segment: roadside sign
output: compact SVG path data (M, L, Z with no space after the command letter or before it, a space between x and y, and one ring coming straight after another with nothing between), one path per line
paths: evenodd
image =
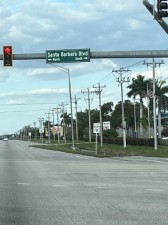
M44 133L44 127L40 128L39 129L39 133L42 133L40 134Z
M100 133L100 123L93 123L93 133L95 134Z
M90 49L66 49L64 50L46 50L46 63L67 63L84 62L90 62Z
M110 121L104 121L103 124L103 130L107 130L110 129Z

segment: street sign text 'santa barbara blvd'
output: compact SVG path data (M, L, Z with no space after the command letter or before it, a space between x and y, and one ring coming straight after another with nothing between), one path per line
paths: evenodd
M46 63L66 63L83 62L89 62L90 60L90 49L66 49L64 50L47 50L46 53Z

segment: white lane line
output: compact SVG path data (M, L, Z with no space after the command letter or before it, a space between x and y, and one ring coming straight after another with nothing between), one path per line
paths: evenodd
M98 186L94 188L101 189L110 189L115 187L113 186Z
M31 185L31 183L18 183L10 182L12 183L8 182L10 183L0 183L0 185Z
M40 151L32 147L30 149L39 153L49 158L53 158L54 157L47 155L49 154L45 154L43 151L42 153L43 149L40 150Z
M63 155L68 156L79 158L86 159L90 159L88 157L84 156L80 155L82 156L78 155L76 155L74 154L61 152L52 150L49 152L51 155L57 156L57 155L62 156L62 155L65 156ZM40 151L39 151L36 149L31 147L31 149L37 151L41 153ZM50 158L54 158L51 156L50 156ZM42 153L42 154L46 154L44 153ZM46 149L41 149L44 150Z
M146 161L151 162L162 163L166 163L167 165L167 162L156 160L148 160Z
M30 185L30 183L16 183L19 185Z
M76 158L87 159L89 159L87 157L83 156L75 155Z
M146 189L144 190L156 192L162 192L166 190L158 189Z
M28 155L33 159L35 159L35 157L30 153L22 149L24 148L19 146L21 145L19 145L14 142L13 142L18 148Z
M44 149L41 149L40 151L36 149L33 147L29 148L33 150L33 151L37 151L37 152L42 154L48 157L48 158L52 158L53 160L53 156L57 156L59 154L60 157L62 155L71 156L72 158L77 157L75 158L89 159L84 156L75 155L68 153L64 153L55 151L51 151L47 152L52 155L51 156L41 151L45 150L44 151L46 150Z
M69 185L67 185L61 184L52 185L55 187L65 187Z

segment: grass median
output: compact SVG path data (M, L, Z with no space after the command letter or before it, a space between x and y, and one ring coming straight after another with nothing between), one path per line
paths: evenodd
M71 143L63 144L39 144L31 145L31 147L40 148L48 150L51 150L64 152L91 156L102 157L113 157L134 156L140 156L155 157L159 157L168 158L168 146L158 146L158 148L156 151L153 147L143 146L138 146L128 145L124 150L123 146L119 145L109 144L103 144L102 148L99 143L97 146L97 155L96 152L95 148L95 143L90 143L82 142L80 143L75 143L75 149L72 149L72 147Z

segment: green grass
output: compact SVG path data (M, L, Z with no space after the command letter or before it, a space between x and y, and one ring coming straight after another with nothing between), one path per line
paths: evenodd
M39 144L33 145L32 143L31 147L41 148L49 150L60 151L64 152L71 153L86 155L100 157L112 157L131 156L138 156L157 157L163 157L168 158L168 146L158 146L158 150L154 150L154 148L153 147L143 146L136 146L128 145L124 150L123 146L119 145L109 144L103 144L103 145L102 149L99 143L98 146L98 153L99 154L95 155L95 143L77 142L79 143L75 143L75 145L76 149L74 150L70 147L72 147L71 143L69 144L63 144L65 143L57 144Z

